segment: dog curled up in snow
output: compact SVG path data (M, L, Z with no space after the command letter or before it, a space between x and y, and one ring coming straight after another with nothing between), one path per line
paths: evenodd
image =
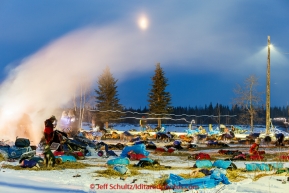
M46 145L43 152L44 156L44 160L46 167L52 166L53 168L55 165L55 161L56 163L55 157L51 150L49 145Z
M147 141L150 136L150 134L146 132L144 132L140 134L140 136L143 141Z
M277 133L279 134L275 134L276 140L275 144L277 145L275 146L284 146L284 139L285 137L283 133Z
M111 135L111 139L119 139L120 138L120 134L116 133L118 132L113 131Z
M170 132L165 133L159 132L160 133L156 133L156 140L157 142L161 141L166 143L170 142L170 141L173 137Z
M120 141L124 141L122 142L127 141L131 141L133 139L134 135L133 135L129 132L128 131L124 131L124 132L120 134Z

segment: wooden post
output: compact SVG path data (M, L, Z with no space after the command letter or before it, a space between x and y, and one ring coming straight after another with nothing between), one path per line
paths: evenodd
M158 127L161 128L161 118L159 118L158 121Z
M270 36L268 36L268 47L267 64L267 81L266 88L267 86L266 91L266 135L268 135L270 130Z

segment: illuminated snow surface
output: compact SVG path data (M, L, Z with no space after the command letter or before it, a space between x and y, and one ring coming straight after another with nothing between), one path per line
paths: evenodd
M49 171L14 170L1 168L0 175L0 192L7 193L13 193L17 192L26 193L58 193L71 192L80 193L95 192L99 193L120 192L147 192L166 192L164 193L174 192L172 189L163 191L156 189L146 189L146 186L151 184L165 174L173 174L188 173L191 171L186 168L194 166L195 161L186 159L184 157L174 156L160 156L155 154L151 154L148 156L152 159L156 159L160 160L161 165L184 167L184 169L156 171L146 170L140 170L141 175L137 176L128 177L124 180L117 178L112 178L110 179L96 176L95 170L103 170L106 168L97 165L100 164L105 164L109 158L104 158L87 156L85 160L81 160L80 162L88 163L96 166L88 168L75 170L71 169ZM262 177L256 181L252 180L255 174L254 173L245 174L248 178L239 182L233 182L229 185L225 185L221 183L213 189L199 189L198 193L218 193L216 192L229 193L235 192L242 193L246 193L250 192L257 193L272 192L276 193L286 192L289 188L289 181L287 181L287 176L274 175ZM245 161L235 161L236 166L239 168L245 168ZM18 165L18 162L6 162L2 161L1 165L9 163L9 164ZM215 153L219 150L217 149L202 151L207 153L210 152ZM275 149L267 149L266 153L280 150ZM289 163L288 162L284 162L284 167L289 168ZM280 151L287 152L289 148L283 148ZM137 163L139 161L131 161L131 164ZM198 192L195 190L190 190L186 192ZM72 177L79 173L80 177ZM245 145L243 150L250 148ZM121 151L114 151L119 155ZM189 153L196 153L199 151L192 151ZM286 181L286 184L282 183L282 179ZM270 171L262 173L270 173Z
M163 192L163 191L156 189L145 189L145 185L151 184L164 174L168 174L173 173L173 174L188 173L189 171L184 169L159 171L141 170L142 174L138 176L128 177L124 180L117 178L110 179L99 177L95 177L94 171L106 169L103 167L98 167L96 166L91 168L74 170L70 169L51 171L37 171L2 169L0 175L0 188L2 193L13 193L17 192L26 193L37 193L41 192L45 193L52 192L60 193L69 192L82 193L91 191L90 186L95 183L95 192L157 192ZM288 180L284 185L281 180L286 180L287 176L278 176L274 175L260 178L259 180L255 181L252 180L254 173L248 174L249 178L239 182L234 182L228 185L221 184L212 189L199 189L198 192L210 192L214 193L219 192L252 192L256 193L273 192L275 193L284 191L289 188L289 184ZM162 164L174 166L185 166L183 167L193 166L194 161L179 160L178 156L167 156L162 159ZM102 162L105 163L106 159L100 158L89 159L84 162L93 164ZM238 168L244 168L245 166L244 162L238 161L239 162L234 162ZM289 167L289 163L285 163L284 166ZM72 177L78 174L82 176L79 177ZM166 190L165 192L173 192L173 190ZM156 158L156 156L149 156L152 158ZM133 183L134 179L138 180ZM188 191L193 193L193 190Z

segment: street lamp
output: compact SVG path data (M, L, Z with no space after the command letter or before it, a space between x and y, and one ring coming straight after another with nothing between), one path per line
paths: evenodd
M268 135L270 130L270 120L271 122L270 117L270 36L268 36L268 40L267 43L268 47L267 64L267 76L266 93L266 135Z

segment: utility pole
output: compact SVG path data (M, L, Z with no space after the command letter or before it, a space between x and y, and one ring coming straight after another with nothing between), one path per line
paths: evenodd
M267 41L268 47L267 64L267 76L266 93L266 135L268 135L270 130L270 36L268 36L268 43Z

